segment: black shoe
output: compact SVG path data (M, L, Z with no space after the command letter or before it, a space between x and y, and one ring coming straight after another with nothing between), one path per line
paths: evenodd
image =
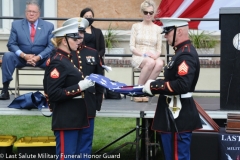
M0 95L0 100L6 100L10 99L9 92L7 91L2 91Z

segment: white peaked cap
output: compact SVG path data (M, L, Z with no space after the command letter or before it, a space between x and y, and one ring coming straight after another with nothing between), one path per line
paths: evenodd
M89 23L87 19L79 17L75 17L70 19L69 19L65 21L62 25L63 26L68 25L72 23L76 23L77 21L78 25L78 28L84 28L84 29L89 26Z
M76 22L65 26L63 26L54 30L53 32L52 30L52 34L54 34L54 37L61 37L66 35L67 34L74 33L78 33L78 23Z
M191 19L183 18L169 18L165 17L167 18L159 18L163 25L163 27L170 27L172 26L179 27L188 25L188 23L190 20Z

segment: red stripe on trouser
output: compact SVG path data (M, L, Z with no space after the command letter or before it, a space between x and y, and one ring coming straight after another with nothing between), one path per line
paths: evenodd
M64 131L60 131L60 152L61 160L64 160Z
M177 135L178 137L177 133L174 133L173 137L174 136L173 138L174 142L173 146L174 144L173 148L174 146L174 152L173 150L174 154L174 160L178 160L178 145L177 141L178 143L178 139Z

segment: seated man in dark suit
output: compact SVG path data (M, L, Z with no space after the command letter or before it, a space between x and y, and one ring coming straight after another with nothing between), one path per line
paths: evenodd
M2 59L2 75L3 89L0 95L0 100L5 100L10 99L8 89L10 82L13 78L12 77L15 68L20 68L26 66L35 66L45 68L45 62L54 48L53 44L51 42L52 32L54 28L53 24L43 20L39 18L40 14L40 8L39 4L35 1L27 2L25 13L26 18L19 20L13 21L10 35L9 40L7 45L9 52L5 53Z

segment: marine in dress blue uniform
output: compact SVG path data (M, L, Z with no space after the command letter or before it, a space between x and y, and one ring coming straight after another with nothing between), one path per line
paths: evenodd
M89 128L86 128L82 130L81 151L79 152L91 155L92 149L92 145L94 130L94 119L96 115L96 110L99 111L101 110L101 104L102 106L104 88L99 85L100 84L95 84L95 86L93 87L88 88L85 92L85 100L88 105L87 106L88 115L90 126ZM103 69L101 65L100 58L97 51L97 50L94 49L84 45L80 46L77 52L79 57L80 68L85 76L87 76L91 74L92 73L103 75ZM91 158L82 158L86 160L90 159Z
M69 52L64 51L59 47L51 54L51 58L48 59L46 66L44 78L44 91L52 111L52 129L56 138L56 155L59 155L58 159L64 160L71 159L81 159L80 149L81 133L83 128L89 127L86 104L84 98L84 90L95 85L89 80L85 79L81 71L73 62L73 56L71 53L72 49L69 44L69 37L78 42L80 37L78 33L78 23L73 23L68 25L67 25L53 31L54 37L64 37L67 43L68 49L69 47ZM77 51L77 42L76 42L75 46Z
M83 129L81 133L80 148L80 152L83 156L82 159L87 160L91 159L92 145L94 129L94 119L96 115L96 110L100 111L102 103L103 97L104 88L97 84L94 84L96 85L85 90L85 97L84 99L87 104L88 120L89 118L90 127L86 128ZM73 58L73 62L81 71L85 77L91 74L91 73L103 75L103 71L102 64L100 57L100 56L96 50L92 48L85 45L81 44L76 52L72 51ZM85 31L85 29L88 25L88 21L84 18L75 17L68 20L64 23L63 22L63 26L73 22L76 21L80 24L79 25L78 31L83 34L80 35L83 36Z
M164 68L164 79L152 80L148 80L142 91L151 94L160 94L154 118L152 125L152 129L160 133L160 138L162 142L163 149L166 160L190 160L190 147L192 131L203 127L200 118L200 117L192 96L192 91L193 93L198 80L200 69L200 65L198 55L195 49L188 38L188 29L187 27L189 19L173 18L161 18L164 29L165 37L173 47L175 54L169 62ZM168 33L172 35L172 41L169 41ZM181 38L182 34L186 34L187 39ZM182 31L177 31L180 27Z

